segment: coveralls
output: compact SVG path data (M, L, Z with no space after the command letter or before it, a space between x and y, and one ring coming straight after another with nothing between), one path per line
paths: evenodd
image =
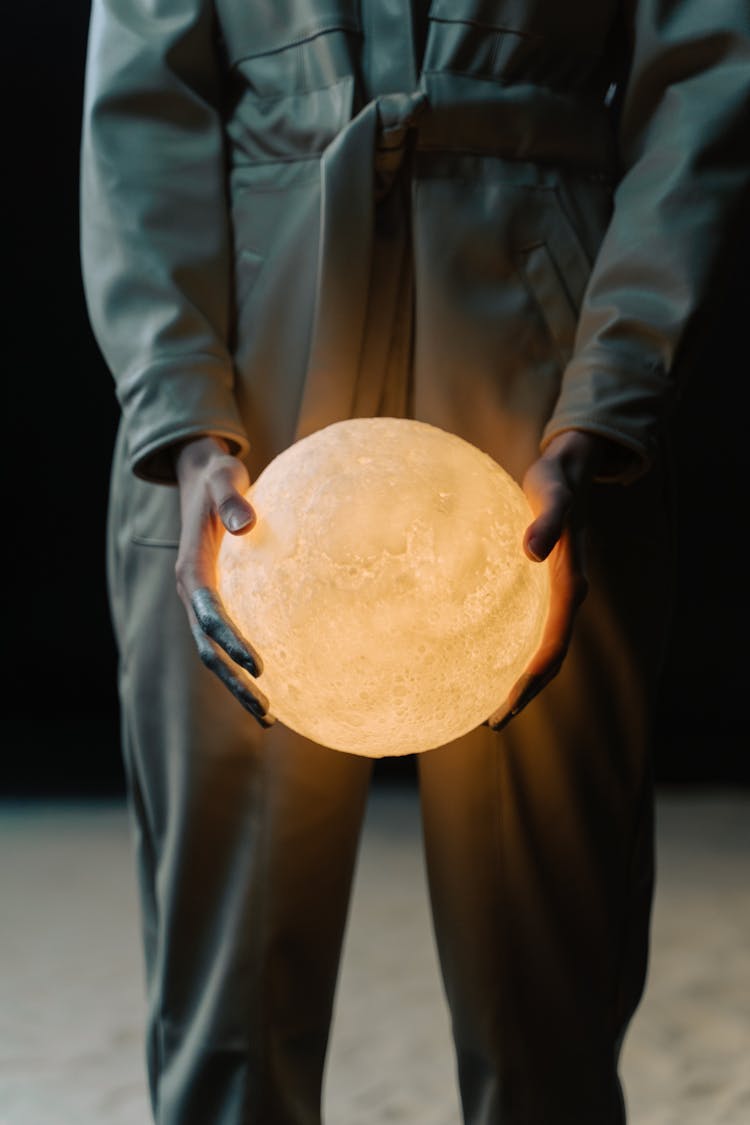
M174 584L179 508L171 450L188 436L210 433L226 438L255 478L271 458L299 437L340 418L380 414L414 417L453 431L488 452L518 479L554 435L573 427L598 433L620 445L622 472L596 486L590 512L589 588L561 674L500 734L483 725L463 739L417 756L422 826L436 942L455 1043L457 1078L466 1125L620 1125L626 1120L617 1053L644 986L653 880L651 723L670 602L670 484L666 440L686 333L705 303L749 182L750 10L746 0L329 0L92 0L82 144L81 213L83 279L93 328L114 379L122 414L112 469L107 572L119 653L123 751L137 847L148 997L148 1072L157 1125L316 1125L339 960L372 761L316 746L281 726L262 731L199 660Z

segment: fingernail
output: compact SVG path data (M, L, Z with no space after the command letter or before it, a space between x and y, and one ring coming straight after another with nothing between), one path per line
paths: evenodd
M256 720L264 729L269 729L274 724L275 719L270 715L261 707L250 707L249 709Z
M533 682L533 677L529 675L525 675L518 678L514 685L514 688L507 698L507 706L509 711L514 709L522 698L529 687Z
M230 532L237 532L251 525L254 521L254 516L241 515L236 512L232 512L227 519L226 526Z
M534 676L525 676L519 682L519 689L511 703L511 715L516 714L532 701L541 690L545 683Z
M229 495L218 506L218 515L227 530L231 532L237 532L247 528L255 521L255 510L250 506L245 506L237 496Z
M253 678L257 678L263 673L263 662L259 655L254 654L246 648L243 648L241 654L237 657L238 661Z
M490 724L492 731L500 731L528 704L541 689L542 685L534 676L524 676L518 682L518 689L508 701L506 709L499 718Z

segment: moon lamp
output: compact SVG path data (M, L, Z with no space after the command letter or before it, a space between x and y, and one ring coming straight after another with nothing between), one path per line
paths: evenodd
M532 514L520 486L494 459L457 435L417 420L375 417L338 421L295 442L269 463L246 493L258 520L248 535L224 535L218 558L218 587L227 613L264 660L257 682L269 700L271 714L291 729L328 748L377 758L431 750L477 728L500 704L538 646L549 605L549 565L528 560L520 544Z

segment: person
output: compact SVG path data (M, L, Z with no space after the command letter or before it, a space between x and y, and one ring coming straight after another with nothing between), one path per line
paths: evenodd
M112 463L107 574L118 649L123 756L136 843L148 1003L146 1058L154 1120L161 1125L310 1125L321 1120L321 1091L340 954L372 761L307 742L277 722L257 680L263 656L235 632L216 592L216 555L223 534L253 534L254 513L243 493L272 457L298 439L342 417L411 416L455 432L487 452L522 482L534 512L521 548L553 569L553 600L543 642L521 680L488 720L462 739L417 756L421 817L435 938L455 1045L457 1080L465 1125L623 1125L627 1111L618 1071L619 1049L644 989L653 885L653 720L673 588L671 418L689 367L684 344L717 283L749 177L750 13L745 0L624 0L518 3L471 0L277 0L93 0L88 42L81 152L81 262L91 324L115 383L121 416Z

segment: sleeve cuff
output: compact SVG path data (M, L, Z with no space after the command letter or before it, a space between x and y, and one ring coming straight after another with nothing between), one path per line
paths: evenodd
M234 375L231 366L220 356L191 354L154 362L148 368L122 378L117 388L127 434L130 466L136 476L153 483L175 483L172 446L191 437L210 434L226 439L233 451L243 457L248 451L250 444L238 410L233 391Z
M541 440L542 451L560 432L576 429L598 434L619 447L612 460L598 479L623 483L635 480L646 472L657 457L666 414L675 401L674 389L660 360L613 357L609 354L587 355L574 358L566 370L556 407L544 429Z

